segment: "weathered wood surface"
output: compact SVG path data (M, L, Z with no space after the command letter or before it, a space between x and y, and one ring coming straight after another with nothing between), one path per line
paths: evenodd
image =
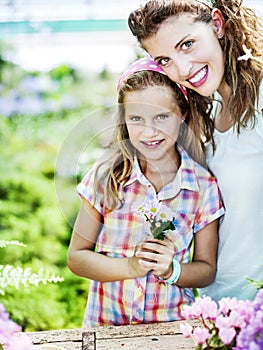
M177 321L173 322L136 325L99 327L88 329L60 330L27 333L36 345L45 344L53 344L67 350L118 350L123 349L136 350L140 349L147 350L169 350L173 349L180 350L184 349L191 350L195 348L192 339L187 339L182 335L179 324L186 321ZM190 323L195 327L199 324L197 320Z
M64 330L45 331L39 332L28 332L27 334L36 345L49 344L56 345L64 349L69 350L82 350L82 339L83 329L66 329Z

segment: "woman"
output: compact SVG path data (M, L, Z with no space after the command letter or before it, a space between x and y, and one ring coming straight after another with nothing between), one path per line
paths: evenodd
M159 63L170 78L186 87L188 91L190 103L196 107L195 117L203 127L203 133L209 143L207 147L207 160L209 167L218 180L226 212L220 223L217 273L215 283L200 290L201 294L210 295L213 299L218 300L223 297L237 297L241 299L254 298L257 290L249 284L247 279L259 280L263 278L262 258L263 254L263 183L262 179L263 167L263 124L262 111L263 103L262 64L263 45L262 24L253 10L242 5L242 0L227 1L223 0L212 1L198 0L159 0L147 1L149 2L129 15L129 25L132 32L137 38L141 46ZM206 113L210 114L209 121Z

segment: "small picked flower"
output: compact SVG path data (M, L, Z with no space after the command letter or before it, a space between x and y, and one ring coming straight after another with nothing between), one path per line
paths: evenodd
M136 210L138 215L143 215L146 220L150 225L151 232L154 238L161 240L164 240L165 235L165 231L170 230L175 230L175 227L173 223L174 217L171 209L158 201L153 202L148 200Z

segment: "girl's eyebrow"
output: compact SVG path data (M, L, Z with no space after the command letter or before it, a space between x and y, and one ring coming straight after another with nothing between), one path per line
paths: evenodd
M177 49L178 47L190 34L185 35L176 45L175 43L174 49ZM157 61L162 58L166 56L158 56L153 58L155 59L153 60Z

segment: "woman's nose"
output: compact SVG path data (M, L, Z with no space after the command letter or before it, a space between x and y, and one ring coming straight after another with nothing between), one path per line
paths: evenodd
M191 75L192 67L193 66L191 60L185 55L175 55L177 56L173 58L173 68L174 72L173 76L176 76L178 81L186 80Z

